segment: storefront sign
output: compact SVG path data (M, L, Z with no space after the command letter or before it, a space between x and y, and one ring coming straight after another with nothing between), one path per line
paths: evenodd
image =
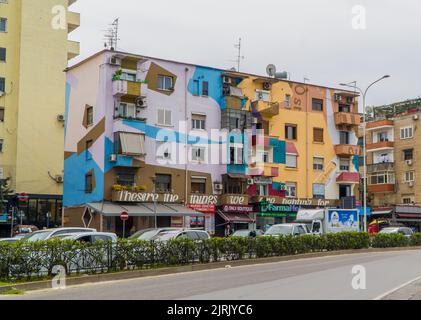
M216 211L216 205L208 204L189 204L188 207L193 210L203 213L208 214L214 214Z
M220 200L221 205L234 205L247 206L249 203L249 196L245 195L225 195L221 196L221 202Z
M336 207L338 204L338 200L334 200L314 199L292 199L284 198L282 202L283 205L289 205L304 206L325 207Z
M253 213L254 211L254 207L252 206L246 205L248 206L236 205L225 205L222 207L222 211L228 213Z
M255 184L262 185L272 185L273 183L273 179L268 177L255 177L254 180Z
M128 191L113 191L113 201L118 202L143 202L148 203L155 202L172 203L176 203L180 202L180 197L176 194L167 194L147 193Z
M300 209L300 207L296 205L286 205L266 204L262 204L260 209L260 213L264 214L271 213L298 213L298 212Z
M210 195L190 195L190 198L189 203L193 205L212 205L216 206L218 203L218 196Z

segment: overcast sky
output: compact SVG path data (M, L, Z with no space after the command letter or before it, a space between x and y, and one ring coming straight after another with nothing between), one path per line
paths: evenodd
M70 10L81 12L81 27L72 33L71 38L81 42L81 56L73 60L71 64L103 48L103 32L115 18L120 17L120 40L118 49L140 54L223 68L234 67L237 53L234 45L240 36L243 40L243 56L241 71L265 75L266 66L270 63L276 64L278 71L290 71L292 80L301 81L306 77L312 83L337 87L340 82L358 81L359 86L364 87L385 74L389 74L393 77L383 81L371 89L368 98L368 104L385 104L421 96L421 87L419 79L421 54L421 2L416 0L154 0L121 0L115 1L93 0L78 0ZM353 29L353 6L362 5L366 10L366 30Z

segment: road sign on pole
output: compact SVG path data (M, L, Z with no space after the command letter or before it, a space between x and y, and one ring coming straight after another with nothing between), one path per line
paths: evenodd
M126 221L129 220L129 214L126 212L122 212L120 216L120 218L123 222L123 238L125 238L125 229Z

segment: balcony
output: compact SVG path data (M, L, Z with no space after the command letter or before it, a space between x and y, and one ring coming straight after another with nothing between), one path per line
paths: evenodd
M266 117L271 117L279 115L280 111L280 104L276 102L271 102L259 100L252 102L252 106L253 112L257 112Z
M368 192L371 193L395 193L395 184L379 184L375 185L368 185Z
M367 173L370 174L380 172L393 172L394 170L394 163L392 162L387 162L383 163L373 164L367 165Z
M351 127L355 126L359 126L361 123L361 118L359 114L342 112L334 113L334 117L336 126L349 126Z
M387 128L393 128L394 126L394 121L390 120L380 120L378 121L373 121L368 123L367 126L367 130L373 131L374 130L382 129Z
M141 84L140 82L136 82L124 80L115 80L117 81L113 81L113 95L117 97L131 97L135 98L141 96Z
M370 152L385 150L393 150L394 148L394 142L390 141L382 141L375 143L367 144L367 151Z
M67 44L68 60L70 60L76 57L80 54L80 43L75 41L68 40Z
M68 28L68 33L72 32L80 26L80 13L79 13L68 11L67 14L67 18L66 16Z
M362 151L360 146L353 145L349 145L341 144L335 146L335 154L341 157L346 157L361 156L362 152Z

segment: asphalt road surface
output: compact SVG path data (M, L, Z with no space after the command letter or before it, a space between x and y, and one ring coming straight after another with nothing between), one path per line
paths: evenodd
M64 290L53 290L32 292L21 296L0 296L0 299L37 300L89 300L93 299L108 300L122 299L127 300L276 300L289 300L293 299L308 300L312 299L335 300L370 300L386 297L413 280L421 277L421 251L401 251L397 252L376 253L305 259L286 262L205 271L163 276L70 287ZM354 266L363 266L366 271L366 289L355 290L352 285L354 277L353 270Z

